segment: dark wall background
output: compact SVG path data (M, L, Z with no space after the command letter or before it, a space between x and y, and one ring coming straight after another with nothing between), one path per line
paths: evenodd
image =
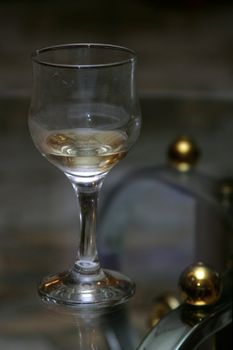
M200 0L179 1L125 0L112 1L104 0L72 0L24 1L10 0L0 2L0 92L5 93L11 92L29 93L31 80L30 52L34 49L49 45L71 42L101 42L129 46L137 52L139 57L138 80L140 91L145 92L150 92L182 90L182 91L193 90L225 92L233 91L233 7L231 2L216 2Z

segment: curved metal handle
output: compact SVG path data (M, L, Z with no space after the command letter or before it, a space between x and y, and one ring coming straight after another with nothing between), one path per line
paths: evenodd
M194 350L207 339L209 338L218 331L224 328L232 322L232 304L229 302L219 306L201 321L194 325L189 324L184 317L186 305L183 304L179 307L171 312L162 319L156 327L152 330L139 347L138 350Z
M183 304L176 309L168 313L151 331L138 348L138 350L185 350L196 349L209 338L214 334L232 323L232 302L230 288L231 290L231 284L229 284L229 275L225 280L222 296L215 305L202 304L196 305L198 304L184 302ZM199 285L199 281L197 281L197 285Z

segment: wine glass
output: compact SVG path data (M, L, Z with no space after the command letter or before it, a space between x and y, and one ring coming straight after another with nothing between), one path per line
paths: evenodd
M138 137L140 126L140 110L135 87L135 71L136 57L134 52L126 48L112 45L98 44L68 44L48 47L36 51L32 53L33 73L33 86L29 117L29 127L32 138L36 146L43 156L62 171L71 182L80 205L80 241L74 266L67 271L51 275L43 279L38 288L40 296L45 303L67 306L74 308L98 308L117 305L123 303L134 294L135 284L128 278L118 272L102 269L99 262L96 243L96 215L98 196L104 177L127 153Z

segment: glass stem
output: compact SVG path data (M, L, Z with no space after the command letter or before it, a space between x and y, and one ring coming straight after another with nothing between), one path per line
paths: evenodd
M80 273L87 274L92 274L97 273L100 267L97 250L96 237L96 225L97 207L99 191L102 184L102 179L94 181L82 183L74 181L71 182L76 194L79 201L80 209L80 241L77 255L77 259L75 262L75 270Z

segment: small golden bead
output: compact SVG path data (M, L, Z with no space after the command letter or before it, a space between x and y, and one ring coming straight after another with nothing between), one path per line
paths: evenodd
M152 327L156 325L160 320L163 317L170 311L174 309L179 306L180 303L176 296L170 293L164 293L154 299L150 309L148 322L150 327Z
M222 284L218 273L206 266L202 262L190 266L181 274L179 282L179 287L181 291L181 296L184 301L188 304L198 306L205 306L213 304L217 302L220 297L222 288Z
M173 141L169 147L168 150L168 160L170 164L178 170L182 172L185 172L189 170L196 165L197 162L200 156L200 152L197 146L194 141L189 138L185 136L181 136Z

